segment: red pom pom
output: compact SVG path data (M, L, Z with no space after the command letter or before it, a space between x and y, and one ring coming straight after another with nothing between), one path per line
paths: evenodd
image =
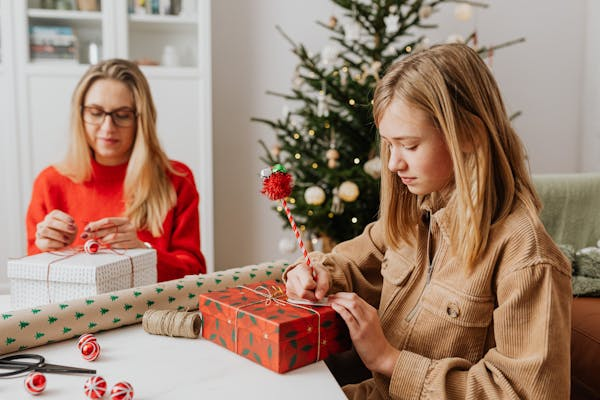
M278 172L274 172L268 177L263 180L263 185L261 193L264 194L272 200L280 200L290 196L292 192L293 183L292 180L292 176L288 173Z

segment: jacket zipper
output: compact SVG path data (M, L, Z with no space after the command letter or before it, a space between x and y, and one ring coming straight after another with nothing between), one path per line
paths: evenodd
M417 312L420 307L422 298L426 289L430 282L434 267L433 261L433 257L430 256L430 250L431 228L431 222L430 220L431 216L429 211L428 214L428 233L426 251L428 263L428 267L427 271L426 282L423 288L415 305L404 320L409 323L413 318Z

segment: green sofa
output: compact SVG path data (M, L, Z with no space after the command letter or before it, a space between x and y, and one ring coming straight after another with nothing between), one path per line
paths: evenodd
M600 173L578 174L547 174L534 176L535 185L544 206L541 217L546 229L557 243L570 245L577 249L596 245L600 239ZM571 398L576 400L591 399L600 399L600 297L574 297L572 308L571 367L572 377Z

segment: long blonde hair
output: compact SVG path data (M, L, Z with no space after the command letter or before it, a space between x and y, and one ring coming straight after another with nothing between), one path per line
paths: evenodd
M133 96L137 119L135 138L123 185L125 206L124 216L128 217L137 229L146 229L156 237L162 235L162 223L168 212L177 203L176 193L169 178L168 173L176 173L159 143L156 127L156 111L148 82L137 65L129 61L121 59L110 59L91 66L79 81L72 96L70 122L70 143L65 159L55 166L61 173L77 183L88 181L92 175L92 167L91 163L92 151L87 142L82 114L83 102L88 91L94 82L105 79L115 80L124 83L130 90Z
M453 161L455 189L452 202L455 206L450 236L453 253L470 268L486 248L491 227L508 216L516 199L520 199L531 213L538 213L541 205L531 180L522 143L510 123L496 82L487 66L473 49L463 44L447 44L437 46L411 55L392 65L378 84L374 94L374 118L377 126L392 100L399 99L424 111L444 137ZM380 216L384 221L386 241L393 248L398 248L403 243L413 243L420 216L417 196L409 192L395 173L386 169L382 172ZM389 164L390 148L383 142L381 148L382 166Z

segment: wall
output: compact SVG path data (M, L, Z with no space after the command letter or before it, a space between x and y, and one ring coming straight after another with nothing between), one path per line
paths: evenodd
M289 45L276 31L275 25L279 25L296 41L317 53L327 42L327 32L314 23L318 20L326 22L335 10L331 2L324 0L255 0L248 2L233 0L213 1L213 96L216 265L218 269L285 257L297 258L298 254L283 256L277 249L279 239L292 234L283 230L281 221L270 208L270 203L259 194L260 182L258 172L265 166L257 158L263 153L257 142L261 138L273 144L274 134L267 126L249 122L252 116L273 118L280 114L283 103L280 99L265 95L266 90L285 92L290 89L293 70L296 62ZM455 31L467 36L476 24L481 44L497 44L523 35L527 42L497 52L493 61L493 68L510 111L524 111L514 124L527 146L532 172L573 172L585 169L581 162L581 103L583 87L584 47L591 48L586 42L586 2L550 0L506 0L493 3L489 9L477 11L477 18L469 22L457 22L453 16L454 4L449 4L432 20L440 23L439 32L431 36L440 39ZM599 151L588 156L586 170L600 170ZM596 141L598 136L598 125L596 121ZM595 68L587 74L594 75ZM597 51L594 62L598 62Z
M587 4L587 9L586 13L587 17L584 59L584 70L583 79L584 83L583 92L583 98L581 110L582 128L582 145L581 166L583 171L596 171L600 169L600 118L598 118L598 113L600 109L600 23L600 2L591 0Z

